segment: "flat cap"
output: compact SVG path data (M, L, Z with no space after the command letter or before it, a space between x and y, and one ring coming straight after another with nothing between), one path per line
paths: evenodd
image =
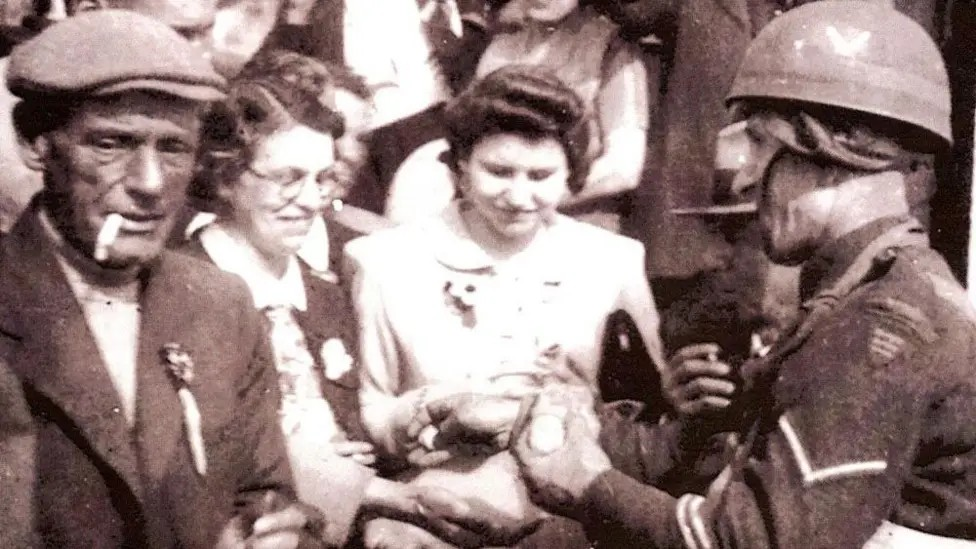
M82 13L51 26L35 37L15 48L10 57L6 82L12 93L22 98L98 96L133 90L153 91L199 101L211 101L223 98L226 82L215 71L199 50L166 25L146 16L124 10L99 10Z

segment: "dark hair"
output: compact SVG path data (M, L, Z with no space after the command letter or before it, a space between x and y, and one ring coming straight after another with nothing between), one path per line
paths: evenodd
M328 88L331 82L329 74L323 65L314 59L292 52L277 50L266 53L251 63L231 81L227 98L214 106L204 119L197 175L190 189L191 198L199 202L198 206L212 207L217 199L218 185L236 181L253 160L253 155L262 141L277 132L297 124L337 137L344 132L343 118L332 109L322 104L320 97Z
M444 114L447 137L450 148L445 160L454 172L458 172L458 164L469 157L475 144L483 138L500 133L511 133L534 139L554 138L563 146L570 167L569 188L574 194L581 189L589 169L588 147L590 136L583 102L576 93L551 72L541 67L522 65L510 65L490 73L473 84L447 105Z
M42 135L62 127L68 123L79 107L78 101L49 98L31 98L17 102L14 106L12 114L13 123L18 135L30 141Z

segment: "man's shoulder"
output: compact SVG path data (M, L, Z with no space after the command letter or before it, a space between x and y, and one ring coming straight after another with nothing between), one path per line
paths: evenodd
M901 249L882 275L854 297L851 314L863 317L872 359L882 364L910 349L928 349L925 354L938 353L950 347L968 355L966 349L976 350L976 317L965 290L955 279L943 259L931 249L918 247Z
M934 321L943 323L955 321L962 321L976 329L976 313L970 303L967 292L954 276L944 259L931 248L912 247L900 250L885 273L864 297L865 303L884 301L901 303L919 310Z
M170 250L166 250L160 257L160 267L156 275L173 278L183 291L182 295L173 295L172 299L190 303L196 303L212 309L225 307L229 304L249 304L250 294L244 282L237 276L223 271L210 261L189 252Z

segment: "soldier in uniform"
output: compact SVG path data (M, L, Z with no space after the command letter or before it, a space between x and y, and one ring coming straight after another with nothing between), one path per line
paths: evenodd
M826 0L795 9L765 27L748 49L729 98L744 111L752 144L752 158L739 175L760 182L759 221L766 251L776 262L802 265L803 314L796 329L779 340L766 357L743 368L742 412L737 422L738 444L729 449L728 464L703 494L672 495L653 486L666 473L675 472L707 431L689 421L658 425L627 424L616 416L601 416L602 429L577 401L544 394L533 405L527 429L515 428L512 449L535 501L550 510L582 520L591 536L607 547L710 548L976 548L976 378L973 374L976 328L965 294L941 257L931 250L921 224L910 216L903 173L950 141L948 81L938 49L921 27L884 5ZM447 416L456 431L466 414L457 406L448 413L436 409L434 423ZM671 364L715 360L714 356L681 353Z

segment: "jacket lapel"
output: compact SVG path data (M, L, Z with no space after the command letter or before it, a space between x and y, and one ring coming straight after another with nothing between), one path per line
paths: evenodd
M141 498L142 492L134 440L122 410L122 405L79 305L58 264L52 244L40 225L36 207L32 207L18 222L4 243L2 266L0 270L0 299L4 304L0 319L4 330L21 340L21 354L12 361L12 367L25 385L53 407L45 411L43 403L33 412L37 415L58 415L57 409L61 410L88 441L93 452L125 480L134 494Z
M143 295L141 300L142 316L137 372L139 447L145 474L149 480L157 481L165 476L173 453L180 447L183 425L182 408L167 368L160 355L160 349L167 343L186 343L184 335L193 325L192 319L173 310L176 296L185 296L190 289L178 272L166 258L166 253L146 281ZM182 297L178 302L187 302Z

